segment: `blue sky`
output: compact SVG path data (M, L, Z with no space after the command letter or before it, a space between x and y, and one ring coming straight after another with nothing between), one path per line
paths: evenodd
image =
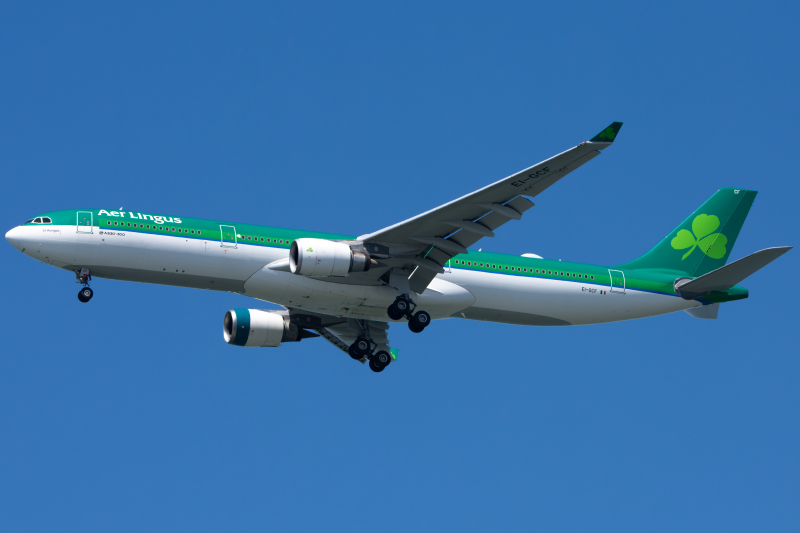
M722 306L719 321L696 320L683 313L624 323L574 328L533 328L452 320L435 323L420 336L395 326L390 333L401 359L377 376L318 339L259 351L227 346L220 331L226 309L261 305L242 296L97 279L91 304L78 303L73 275L35 262L4 243L0 250L7 281L0 310L4 341L0 375L0 520L9 531L221 531L487 531L796 531L799 527L800 364L794 335L798 317L792 284L799 265L794 250L746 282L751 298ZM614 147L540 196L526 218L480 243L484 250L604 264L620 264L644 253L721 186L761 191L731 255L732 260L766 247L798 244L796 145L798 138L798 8L792 3L697 2L443 3L137 3L130 5L28 3L0 7L0 158L2 219L6 230L39 213L58 209L115 208L352 234L374 231L453 199L584 141L616 119L625 123Z

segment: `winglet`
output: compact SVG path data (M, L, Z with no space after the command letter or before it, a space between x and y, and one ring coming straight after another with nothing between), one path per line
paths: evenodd
M613 122L612 124L592 138L589 142L606 142L610 143L613 142L618 133L622 126L622 122Z

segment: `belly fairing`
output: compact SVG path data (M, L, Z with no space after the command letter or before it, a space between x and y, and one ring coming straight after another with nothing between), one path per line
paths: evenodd
M248 296L290 307L339 316L354 316L389 321L386 310L399 294L396 289L387 285L358 285L338 283L272 270L264 267L245 282L245 291ZM434 319L445 318L473 304L476 299L466 289L444 280L434 279L422 295L411 296L420 308L425 309Z

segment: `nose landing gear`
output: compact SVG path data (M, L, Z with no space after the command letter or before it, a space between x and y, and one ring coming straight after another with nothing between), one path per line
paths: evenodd
M398 320L405 317L409 320L408 325L410 330L415 333L420 333L430 324L431 318L429 314L425 311L420 311L413 313L416 306L406 295L399 295L396 299L388 308L387 313L392 320Z
M90 279L91 281L91 276L88 269L84 268L75 271L76 273L77 283L78 283L84 286L81 289L78 294L78 298L80 302L85 303L89 301L93 296L93 292L89 285Z

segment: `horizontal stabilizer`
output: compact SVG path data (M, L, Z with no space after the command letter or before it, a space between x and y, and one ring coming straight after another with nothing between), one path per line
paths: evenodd
M775 247L765 249L733 262L688 282L675 286L679 292L696 294L717 291L726 291L776 259L793 247Z

